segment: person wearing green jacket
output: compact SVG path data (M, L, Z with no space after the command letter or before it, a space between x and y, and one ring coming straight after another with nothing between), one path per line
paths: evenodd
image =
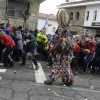
M26 55L29 51L30 52L31 58L36 67L35 66L35 70L38 70L39 66L38 66L36 58L34 56L34 52L36 49L38 45L38 44L34 35L29 32L29 30L25 30L24 33L23 40L25 47L22 54L22 63L19 65L25 65L26 64L25 57L26 59Z

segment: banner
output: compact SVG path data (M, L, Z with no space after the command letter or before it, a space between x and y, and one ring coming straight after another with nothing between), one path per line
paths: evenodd
M44 24L48 24L49 16L50 15L46 14L46 23Z

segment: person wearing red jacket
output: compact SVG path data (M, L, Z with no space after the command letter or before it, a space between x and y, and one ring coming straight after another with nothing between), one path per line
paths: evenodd
M78 73L78 61L80 49L80 45L79 47L78 43L74 42L74 57L71 63L71 67L73 68L74 66L75 70L75 73L73 74L77 75Z
M6 49L4 53L3 54L3 61L4 67L8 68L8 64L11 65L9 67L13 67L13 63L8 57L9 54L14 50L15 46L15 44L11 37L9 37L1 28L0 30L0 42L4 45Z
M85 41L83 41L81 47L84 53L86 53L86 57L84 59L84 70L83 74L85 74L87 71L87 69L89 65L93 60L95 56L96 48L96 42L92 39L89 38L89 36L86 36L85 39ZM92 65L93 69L92 72L94 69L94 65L93 67Z

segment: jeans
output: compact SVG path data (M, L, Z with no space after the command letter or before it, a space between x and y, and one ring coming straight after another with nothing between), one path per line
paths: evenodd
M87 69L89 65L93 60L95 56L96 55L91 53L85 56L87 57L84 57L84 72L87 72ZM94 67L94 66L93 65L93 67Z
M5 47L0 41L0 60L2 60L2 51Z
M94 65L100 69L100 55L97 55L96 53L94 60Z
M38 65L37 62L36 57L35 59L34 52L36 51L37 47L30 47L26 46L22 53L22 63L25 64L27 62L25 61L26 55L29 51L30 53L30 55L33 62L36 66Z
M8 67L8 64L12 65L12 62L8 56L9 54L10 56L10 53L14 50L15 46L11 47L6 48L5 52L3 54L3 62L5 67Z
M2 60L3 58L3 53L4 53L6 49L5 47L2 51ZM12 61L10 54L8 56L11 61Z
M43 43L39 43L38 41L37 51L40 55L41 59L45 58L44 57L43 53L44 47Z
M75 71L78 71L78 63L79 53L74 53L75 58L73 58L71 65L72 68L75 68Z
M16 49L15 50L15 61L19 61L21 59L19 57L21 56L20 53L22 50Z

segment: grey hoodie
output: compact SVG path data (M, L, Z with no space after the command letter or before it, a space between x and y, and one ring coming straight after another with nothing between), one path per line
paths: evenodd
M16 31L15 33L15 37L17 41L16 42L16 49L21 50L23 50L23 46L22 35L20 31Z

